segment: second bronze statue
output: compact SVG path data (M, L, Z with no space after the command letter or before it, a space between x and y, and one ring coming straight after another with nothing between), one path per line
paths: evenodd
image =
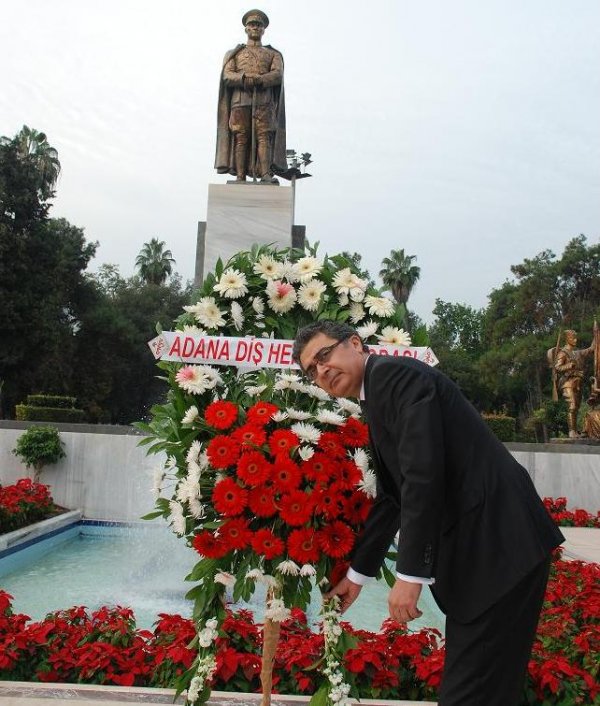
M250 10L242 18L248 40L246 44L240 44L225 55L219 91L217 141L215 167L218 173L228 173L236 175L236 182L245 183L247 176L259 179L261 183L278 183L273 174L287 169L285 135L285 107L283 83L283 58L280 52L268 45L262 46L262 37L269 22L267 15L259 10Z

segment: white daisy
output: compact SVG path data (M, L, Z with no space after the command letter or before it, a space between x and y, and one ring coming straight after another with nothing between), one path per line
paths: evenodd
M197 462L192 460L187 465L187 478L189 482L193 483L198 484L201 476L202 470L200 466ZM198 485L197 492L197 497L200 497L200 489Z
M339 295L338 296L338 302L339 306L344 307L348 306L350 302L349 297L347 294L341 294Z
M312 565L308 564L305 564L301 567L300 572L300 576L308 577L312 577L316 575L316 570Z
M258 259L254 265L253 269L254 273L259 275L263 280L269 280L280 279L283 274L284 269L282 264L269 255L263 254Z
M288 418L301 421L307 420L313 416L311 413L306 411L290 407L286 409L286 414Z
M316 418L320 423L325 424L339 425L344 423L346 421L343 416L333 411L326 409L322 409L316 414Z
M165 475L163 467L158 467L154 469L153 476L153 481L152 492L156 500L159 496L160 497L162 485Z
M305 386L305 384L299 380L301 379L297 377L295 381L288 378L279 375L272 389L279 391L287 390L298 391L302 391Z
M219 293L226 298L235 299L245 296L248 292L247 280L245 274L233 268L227 268L222 274L218 284L214 285L213 290Z
M191 405L187 410L181 422L183 424L191 424L199 418L199 414L198 409L195 405Z
M355 275L351 272L350 268L345 268L339 271L333 276L332 284L338 294L348 294L350 289L355 285Z
M237 331L241 331L243 326L244 321L244 317L243 310L240 304L235 301L231 303L231 316L234 326Z
M278 410L278 411L274 413L271 415L271 419L277 423L283 422L284 421L288 418L288 414L284 411Z
M336 402L338 407L345 412L346 412L353 416L356 415L360 415L362 411L360 405L346 398L337 398Z
M175 379L180 387L191 394L201 394L208 390L213 388L222 383L222 379L216 369L209 366L201 365L186 365L177 372Z
M300 568L294 561L290 560L285 560L280 562L275 570L283 575L296 576L299 574Z
M205 507L198 498L191 498L188 502L188 506L191 514L194 519L202 519L205 517L206 511Z
M168 520L173 532L181 536L186 533L186 525L183 507L179 502L171 500L169 503L170 514Z
M259 296L254 296L251 303L253 309L256 313L258 315L257 318L261 318L264 313L264 303L263 299Z
M195 318L204 326L209 329L218 328L226 324L223 313L217 306L216 301L213 297L202 297L195 305L189 306L184 306L185 310L194 314Z
M365 324L356 328L357 332L362 339L365 340L375 335L378 328L378 324L372 320L368 320Z
M385 344L390 344L402 346L411 346L411 339L410 334L403 330L404 329L391 326L387 326L382 329L381 334L377 336L380 343Z
M321 433L319 429L313 425L305 422L298 422L290 426L292 431L297 434L297 435L302 442L311 443L317 443L321 435Z
M358 324L366 316L366 312L363 305L359 302L352 302L349 307L350 317L350 321L354 324Z
M367 453L362 448L358 448L354 451L353 458L354 462L360 470L364 473L369 470L369 459Z
M298 449L298 453L302 460L306 461L310 459L315 453L314 449L310 446L300 446Z
M199 337L207 335L206 330L196 326L188 325L184 325L183 330L184 333L191 336L195 336Z
M279 281L270 280L267 285L266 291L268 296L268 304L272 310L278 313L286 313L294 307L297 297L296 292L293 285Z
M166 470L170 471L175 470L176 472L177 468L177 462L174 456L168 456L165 465Z
M317 399L324 402L332 400L331 399L328 393L327 393L319 387L315 385L309 384L304 384L298 388L298 391L304 392Z
M308 311L316 311L318 308L322 298L322 296L326 290L326 285L322 282L318 280L313 280L301 285L298 291L298 301L301 306Z
M260 581L264 575L264 573L259 568L255 568L250 570L246 573L246 579L248 579L256 581Z
M262 394L266 390L268 386L266 384L264 385L250 386L246 386L244 389L247 394L252 397L258 396Z
M202 471L208 468L209 466L209 461L208 456L206 451L204 451L199 455L198 460L198 464L201 470Z
M202 445L200 441L194 440L191 444L186 456L186 463L194 462L198 462L199 456L202 451Z
M282 274L282 278L286 279L289 282L297 282L298 278L297 274L294 268L294 264L287 259L283 261L282 266L283 270Z
M349 293L349 297L351 301L357 303L362 302L365 297L365 291L360 287L350 287Z
M321 270L323 266L323 262L315 257L309 256L305 256L293 264L293 269L298 281L302 283L307 282L316 276Z
M371 315L374 315L383 318L393 315L395 308L394 302L386 297L378 297L371 295L367 295L364 300L365 305Z

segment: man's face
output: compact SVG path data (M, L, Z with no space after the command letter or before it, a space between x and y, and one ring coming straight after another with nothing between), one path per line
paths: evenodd
M365 354L362 348L362 342L358 336L352 336L335 346L324 362L316 363L323 350L337 343L337 340L319 332L305 346L300 356L300 363L303 370L307 371L315 364L316 376L313 381L329 394L336 397L359 397L364 373Z
M265 29L263 23L257 20L252 19L246 23L245 31L249 39L255 41L259 41L262 37L264 33Z
M575 347L577 344L577 337L576 333L572 332L567 332L565 338L566 336L566 341L568 345Z

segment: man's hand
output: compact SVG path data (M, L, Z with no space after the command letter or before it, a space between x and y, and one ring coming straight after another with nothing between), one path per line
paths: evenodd
M422 588L422 584L408 582L398 579L391 590L388 599L390 617L398 622L406 623L421 616L423 612L418 609L417 604Z
M345 576L333 589L324 595L324 599L328 599L336 595L339 596L341 603L341 613L345 612L359 596L362 586L351 581Z

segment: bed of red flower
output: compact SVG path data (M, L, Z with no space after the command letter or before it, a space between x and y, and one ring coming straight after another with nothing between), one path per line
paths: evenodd
M39 521L58 513L61 509L54 505L48 486L43 484L37 483L28 478L21 478L14 485L0 486L0 534L12 531Z
M12 613L10 595L0 591L0 680L37 681L167 687L192 664L195 653L187 647L195 633L192 621L176 615L161 615L153 631L137 629L132 611L126 608L103 608L90 614L83 606L51 614L41 621L32 623L27 616ZM600 565L555 559L531 662L523 704L600 704ZM396 622L385 621L379 633L359 631L344 623L352 646L346 654L346 665L363 698L433 700L442 671L444 656L443 640L437 632L428 628L412 634ZM291 619L283 623L274 672L274 688L277 693L312 694L324 679L319 663L323 652L323 634L310 628L302 611L294 610ZM213 687L220 691L259 692L261 633L249 612L229 613L218 641L218 668Z

